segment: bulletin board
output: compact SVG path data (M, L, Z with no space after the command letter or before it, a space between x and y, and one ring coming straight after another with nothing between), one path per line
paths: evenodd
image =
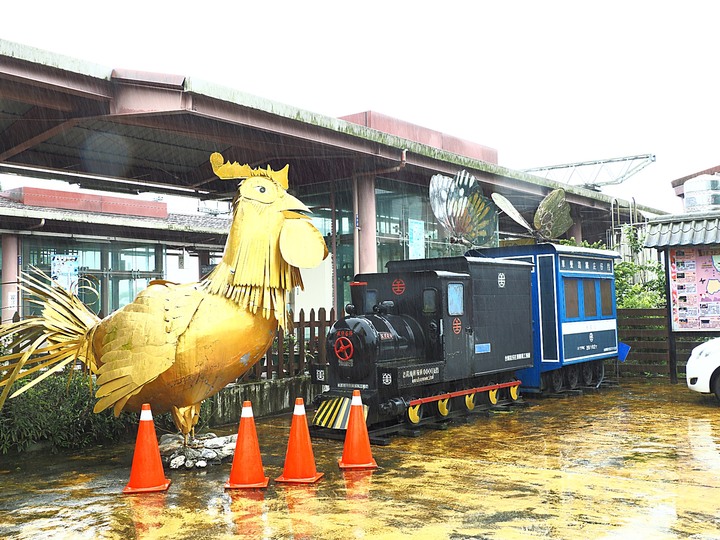
M669 249L669 283L673 331L705 331L720 330L720 248L678 248Z

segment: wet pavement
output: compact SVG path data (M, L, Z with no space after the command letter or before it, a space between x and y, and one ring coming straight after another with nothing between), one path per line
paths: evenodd
M68 455L33 455L32 459L0 455L0 537L18 539L88 538L199 539L246 538L390 539L397 538L460 539L567 538L720 539L720 405L712 398L691 393L684 384L672 385L663 380L622 380L621 386L561 399L529 400L530 406L478 417L445 430L429 430L418 438L394 438L389 446L371 448L380 468L370 473L342 474L336 463L342 452L342 441L312 440L317 469L326 475L314 486L288 486L272 481L282 473L291 416L255 420L266 474L271 480L269 488L258 491L224 491L231 467L229 463L199 471L165 471L172 483L167 493L121 495L129 478L133 444ZM236 427L215 431L224 435L235 431Z

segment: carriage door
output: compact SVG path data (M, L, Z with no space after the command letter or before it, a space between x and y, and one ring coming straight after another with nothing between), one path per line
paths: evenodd
M445 376L449 378L461 377L467 372L468 354L473 340L470 309L472 304L469 302L470 284L468 279L453 278L445 282L445 300L443 324L445 371Z

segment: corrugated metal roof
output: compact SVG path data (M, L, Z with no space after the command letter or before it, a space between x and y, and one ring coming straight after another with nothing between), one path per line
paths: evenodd
M230 217L195 214L183 214L169 213L166 218L139 216L128 216L104 213L42 207L26 205L0 196L0 218L7 217L22 217L40 219L55 220L68 223L83 223L116 226L125 228L155 230L182 231L199 234L218 234L225 235L229 230L231 222Z
M671 246L688 246L720 244L720 212L703 214L687 214L667 216L649 221L647 227L647 236L645 242L645 247L661 248Z

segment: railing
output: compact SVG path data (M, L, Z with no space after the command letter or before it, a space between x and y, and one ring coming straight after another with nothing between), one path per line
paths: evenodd
M628 373L643 373L668 375L672 377L674 369L671 365L671 348L674 344L677 362L677 373L685 374L685 365L693 348L714 335L712 334L695 332L671 333L665 307L656 309L618 309L618 335L620 341L628 344L631 348L626 362L618 364L619 374Z
M308 370L310 362L326 363L326 354L325 345L328 329L335 321L335 310L331 308L329 315L323 307L316 312L312 308L306 318L305 311L301 309L293 323L293 328L287 333L279 328L271 346L263 357L236 382L245 382L257 380L293 377L304 373Z

